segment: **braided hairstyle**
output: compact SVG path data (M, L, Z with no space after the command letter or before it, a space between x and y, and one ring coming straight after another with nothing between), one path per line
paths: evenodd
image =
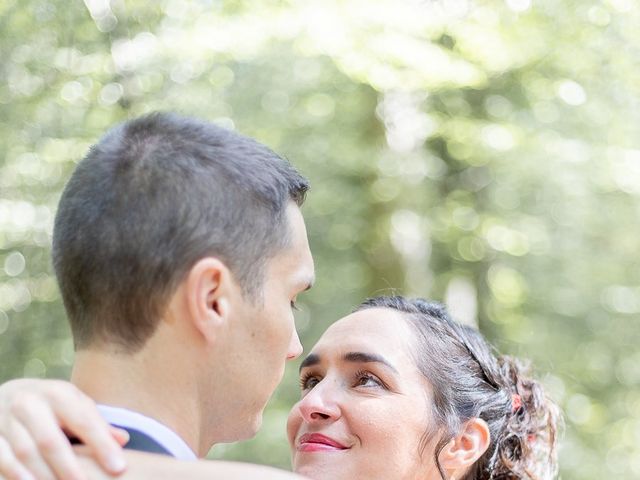
M459 433L465 422L473 418L480 418L487 423L490 433L490 445L461 480L545 480L554 478L557 474L556 445L557 424L560 419L559 409L546 395L541 384L530 378L528 365L513 357L497 355L476 329L453 322L442 304L420 299L408 299L399 296L371 298L362 303L355 311L373 308L388 308L402 313L415 331L417 344L414 354L416 365L433 387L435 428L426 431L421 443L423 451L436 432L444 432L435 449L435 462L444 480L445 473L439 462L439 455L445 445Z

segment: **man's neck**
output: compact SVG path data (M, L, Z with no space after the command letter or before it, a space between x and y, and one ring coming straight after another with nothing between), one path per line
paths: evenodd
M88 349L77 352L71 380L78 387L97 402L106 405L125 408L140 413L156 420L170 428L188 444L190 448L200 456L204 456L208 448L203 447L198 426L202 424L195 380L172 368L172 364L167 362L160 364L147 352L135 354L122 354Z

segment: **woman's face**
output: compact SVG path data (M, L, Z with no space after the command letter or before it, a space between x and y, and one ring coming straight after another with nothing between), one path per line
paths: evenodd
M434 445L428 443L421 456L420 441L432 423L430 385L420 373L411 357L414 346L412 329L400 313L389 309L379 308L359 311L340 320L329 328L302 363L300 377L302 390L301 399L291 410L287 427L294 471L317 480L326 479L440 479L433 457Z

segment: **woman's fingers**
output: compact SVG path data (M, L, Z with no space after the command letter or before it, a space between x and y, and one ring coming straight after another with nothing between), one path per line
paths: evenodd
M11 441L7 442L11 449L13 455L22 468L31 473L31 478L35 478L39 480L55 480L56 476L49 467L39 451L35 442L30 436L24 427L18 422L13 422L8 429Z
M12 448L4 438L0 437L0 478L8 480L34 480L33 476L20 462L15 455Z
M12 456L38 479L64 479L79 480L87 478L64 432L78 439L87 446L96 462L110 474L120 474L126 467L121 445L125 435L121 433L115 433L100 415L94 402L68 382L37 380L16 380L0 386L0 435L13 453L5 455L7 467L0 463L0 476L8 476L6 468L13 468Z
M116 427L110 426L110 432L113 437L118 443L120 446L124 447L128 443L130 439L130 435L126 430Z
M51 405L37 395L25 394L20 403L13 406L12 411L18 427L13 430L10 441L16 455L27 468L35 474L36 478L41 479L47 478L56 479L85 480L84 475L72 449L69 441L64 433Z

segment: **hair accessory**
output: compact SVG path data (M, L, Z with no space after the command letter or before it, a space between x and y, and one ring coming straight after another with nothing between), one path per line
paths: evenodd
M520 395L516 393L512 393L512 413L516 413L522 406L522 400Z

